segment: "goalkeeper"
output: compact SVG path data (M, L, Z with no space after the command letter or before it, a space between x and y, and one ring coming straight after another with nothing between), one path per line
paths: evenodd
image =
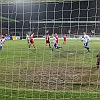
M97 68L99 68L100 62L100 51L99 51L96 57L97 57L97 63L96 64Z

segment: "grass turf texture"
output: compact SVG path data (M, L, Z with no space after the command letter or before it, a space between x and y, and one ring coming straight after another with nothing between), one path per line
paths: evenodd
M63 47L60 49L55 49L53 53L52 53L50 48L46 48L45 45L45 40L35 40L35 44L37 48L35 51L33 47L31 47L31 50L29 50L27 44L26 40L19 40L17 41L6 41L2 51L0 51L0 88L0 100L32 100L30 99L37 100L88 100L99 100L100 96L100 70L96 68L95 67L96 61L96 57L97 53L99 50L100 41L93 41L89 44L91 51L90 53L87 52L85 48L83 48L83 42L82 42L78 40L68 40L66 44L61 43L64 41L60 40L59 45Z

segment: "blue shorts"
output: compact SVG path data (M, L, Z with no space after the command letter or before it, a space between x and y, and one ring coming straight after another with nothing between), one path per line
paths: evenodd
M55 47L58 45L55 43L52 45Z
M2 46L0 46L0 50L2 50Z
M84 47L88 47L88 42L86 42L85 44L84 42Z

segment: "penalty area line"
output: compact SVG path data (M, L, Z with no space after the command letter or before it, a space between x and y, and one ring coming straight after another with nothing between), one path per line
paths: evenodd
M69 92L74 93L80 93L80 91L72 91L74 90L69 91L65 90L67 91L61 90L56 91L58 90L46 90L36 89L32 89L20 88L12 88L4 87L0 87L0 89L15 90L20 91L32 91L45 92L64 92L65 93L66 92L71 93ZM83 91L81 91L81 93L85 93L94 94L100 94L99 90L98 92Z

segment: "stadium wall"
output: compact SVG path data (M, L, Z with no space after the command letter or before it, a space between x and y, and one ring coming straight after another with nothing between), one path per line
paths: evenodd
M26 40L24 39L23 39L19 36L7 36L6 35L5 40ZM81 36L77 38L73 37L68 38L70 37L67 37L68 40L80 40L80 38ZM92 41L93 40L100 40L100 37L90 37ZM45 37L39 38L36 37L36 38L33 39L45 39ZM64 37L60 38L58 39L64 39L62 38ZM51 37L50 39L52 39Z

